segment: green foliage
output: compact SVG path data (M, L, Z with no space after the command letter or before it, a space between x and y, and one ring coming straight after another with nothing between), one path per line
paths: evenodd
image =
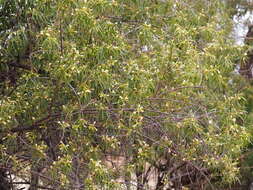
M236 85L229 84L235 61L241 57L243 50L233 45L233 41L228 36L231 29L231 21L223 2L216 0L209 2L202 0L195 1L101 0L88 1L72 0L57 1L43 0L17 1L2 1L0 7L2 24L0 26L0 78L1 97L0 102L1 150L2 164L15 174L21 176L26 172L25 179L37 173L29 169L34 167L50 176L50 180L42 178L40 183L51 188L73 189L78 188L95 189L99 187L116 188L121 184L115 179L124 176L129 176L129 172L136 174L137 186L149 189L145 176L151 175L146 169L147 164L159 174L156 187L161 189L167 184L176 184L184 173L193 182L184 184L183 179L179 183L190 187L202 180L207 184L219 179L220 184L231 184L237 179L238 169L238 157L248 141L249 135L246 127L237 122L237 118L243 118L245 113L244 100ZM118 158L125 157L124 167L109 167L105 162L108 155ZM194 176L187 174L189 170Z

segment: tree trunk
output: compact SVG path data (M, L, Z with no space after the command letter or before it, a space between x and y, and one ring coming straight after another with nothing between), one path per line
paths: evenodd
M40 169L38 167L37 163L33 163L33 164L31 168L31 175L30 186L29 190L38 190L39 180L39 175Z

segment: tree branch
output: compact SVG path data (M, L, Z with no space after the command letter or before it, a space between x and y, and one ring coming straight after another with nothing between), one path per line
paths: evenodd
M10 62L6 64L9 66L19 68L26 70L29 70L30 72L31 68L29 65L22 64L17 62Z

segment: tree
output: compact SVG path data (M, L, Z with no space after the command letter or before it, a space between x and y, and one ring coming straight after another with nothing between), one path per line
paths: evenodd
M0 105L1 147L1 178L13 189L14 184L10 174L18 176L30 185L30 190L36 190L41 188L62 189L83 189L122 188L123 182L128 189L134 184L138 190L149 189L152 182L155 189L181 189L185 187L192 189L203 189L209 186L214 189L216 185L232 184L238 177L238 156L248 141L249 135L246 128L237 119L244 120L245 104L236 82L229 84L235 61L242 56L243 49L235 46L229 36L231 29L231 21L226 10L226 4L217 0L212 1L202 0L195 1L103 0L86 1L82 0L16 0L10 1L2 0L0 7L1 14L0 35L1 40L0 53L1 100ZM120 157L124 160L121 166L114 164ZM125 180L119 182L120 177Z

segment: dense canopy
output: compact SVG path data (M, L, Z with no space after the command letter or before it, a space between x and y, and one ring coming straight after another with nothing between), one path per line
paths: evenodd
M157 189L218 189L225 185L233 184L239 178L239 156L248 142L250 136L245 123L246 103L242 90L242 79L233 72L236 63L243 59L245 48L234 45L230 35L232 29L231 16L225 1L217 0L91 0L0 0L0 166L0 190L18 189L19 183L30 185L30 190L47 189L67 190L98 189Z

